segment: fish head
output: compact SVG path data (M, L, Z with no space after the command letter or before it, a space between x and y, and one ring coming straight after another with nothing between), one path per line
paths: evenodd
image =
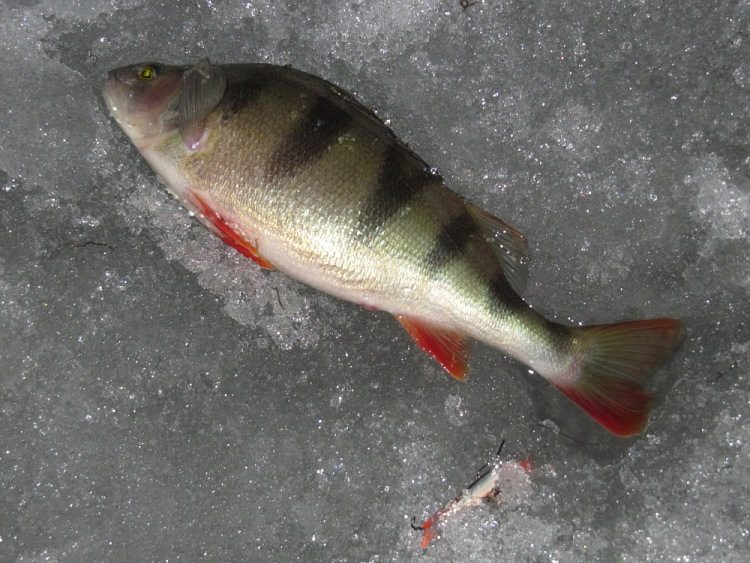
M103 97L108 108L115 119L128 136L139 149L144 149L154 140L177 129L179 117L179 99L186 67L165 65L157 63L140 63L114 69L109 72L103 88Z

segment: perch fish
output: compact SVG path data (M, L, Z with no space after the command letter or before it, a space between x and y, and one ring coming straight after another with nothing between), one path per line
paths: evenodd
M356 303L392 314L416 342L458 380L466 378L470 339L477 339L512 356L549 381L610 432L622 437L640 433L646 424L652 396L643 387L651 372L670 355L684 334L681 321L665 318L583 327L564 326L541 317L521 298L526 276L525 238L517 229L455 193L375 115L344 90L320 78L291 68L264 64L214 65L205 59L194 66L172 66L154 63L135 64L110 71L103 92L108 109L129 138L175 196L221 239L264 268L275 268L315 288Z

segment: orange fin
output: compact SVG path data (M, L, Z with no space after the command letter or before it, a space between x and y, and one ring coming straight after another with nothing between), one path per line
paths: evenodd
M200 197L193 192L191 196L199 212L203 217L204 221L207 222L217 236L222 239L225 243L234 248L243 255L249 258L262 267L268 269L274 269L274 266L260 255L256 247L245 239L243 236L234 229L211 207Z
M466 337L459 333L428 325L419 320L401 315L395 315L395 317L421 349L433 356L453 377L461 381L465 380L468 370L468 343Z

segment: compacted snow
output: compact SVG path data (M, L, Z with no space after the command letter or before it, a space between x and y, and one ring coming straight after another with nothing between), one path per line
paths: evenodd
M143 0L4 1L0 8L0 561L288 561L521 560L546 561L744 561L750 558L749 384L750 328L750 4L746 1L479 1L465 8L457 0L239 1L147 2ZM522 229L530 241L531 268L526 300L551 319L588 324L657 316L684 318L689 331L684 345L652 381L658 401L647 432L631 440L614 439L525 367L484 346L475 346L470 381L457 384L415 346L393 319L319 293L275 272L262 271L212 236L172 199L105 110L99 87L107 69L144 60L190 64L205 56L218 63L259 61L293 66L337 82L373 109L459 192ZM424 553L409 521L427 517L466 486L505 438L505 460L532 459L532 472L509 484L504 501L458 512Z

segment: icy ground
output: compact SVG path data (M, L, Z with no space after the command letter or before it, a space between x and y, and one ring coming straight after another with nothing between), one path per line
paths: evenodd
M644 0L601 1L483 0L463 10L458 0L234 1L148 2L144 0L6 0L0 3L0 561L405 561L529 560L538 561L747 561L750 557L749 375L750 335L750 1ZM266 61L309 70L356 92L460 192L520 227L529 238L532 262L527 300L548 315L586 324L660 315L684 318L690 330L683 347L653 381L660 399L646 433L632 440L615 440L519 364L484 346L476 346L469 383L455 383L417 349L392 319L328 297L275 273L263 272L209 235L170 198L106 112L98 87L106 69L138 61L191 62L206 56L217 62ZM429 515L465 485L504 437L507 459L533 458L530 491L503 504L483 506L456 515L424 554L408 521Z

